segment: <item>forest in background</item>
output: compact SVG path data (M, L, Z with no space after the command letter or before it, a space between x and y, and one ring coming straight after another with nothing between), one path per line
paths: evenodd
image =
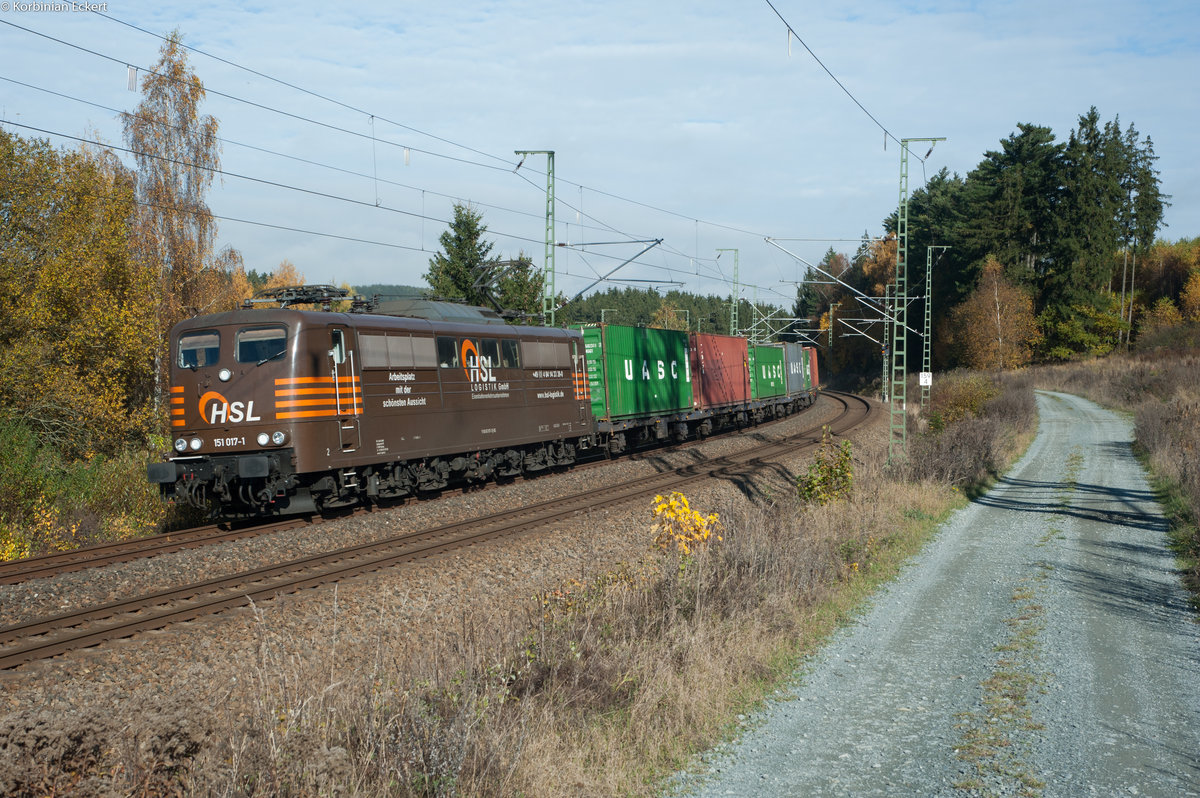
M164 409L170 328L183 318L232 309L257 292L305 282L299 270L286 260L270 271L247 270L236 248L216 248L217 227L205 198L220 164L218 121L200 110L206 93L175 33L166 40L154 69L143 75L137 107L122 115L125 148L88 144L66 149L0 129L0 467L0 558L151 531L163 520L163 509L144 477L144 463L168 450ZM1093 107L1062 142L1047 128L1023 123L965 177L939 172L912 194L908 215L909 295L924 296L922 267L928 247L938 246L932 280L935 369L962 366L996 368L1101 355L1144 342L1185 338L1200 320L1200 238L1169 243L1157 238L1168 197L1161 193L1152 140L1116 119L1104 123ZM879 373L880 346L846 326L846 319L861 315L859 296L881 297L896 271L895 214L851 256L830 250L819 265L841 284L803 283L791 309L739 301L737 331L762 338L808 335L823 347L823 372L869 375ZM524 252L509 260L493 253L481 211L461 203L425 275L427 296L496 306L515 321L535 321L542 309L542 275ZM558 297L558 324L604 321L730 333L728 298L610 287L584 297ZM362 286L359 293L382 293L383 286Z

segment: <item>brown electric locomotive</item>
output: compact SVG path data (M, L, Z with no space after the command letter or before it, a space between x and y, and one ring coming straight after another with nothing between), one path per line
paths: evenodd
M454 481L479 482L494 476L516 475L574 462L577 450L594 445L596 429L590 408L582 335L578 331L509 325L490 311L446 303L416 300L346 313L295 309L292 305L335 299L337 289L320 286L277 294L278 308L242 310L193 318L177 325L171 332L170 421L176 454L167 462L150 464L147 475L168 495L223 516L307 512L353 504L365 497L398 497L442 488Z

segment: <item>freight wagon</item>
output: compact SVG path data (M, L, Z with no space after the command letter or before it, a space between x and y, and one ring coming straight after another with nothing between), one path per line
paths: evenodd
M746 425L785 416L812 403L815 395L810 383L789 391L783 344L756 344L739 337L600 323L575 326L583 333L588 373L588 386L600 441L613 455L639 444L666 439L682 441L694 435L704 437L719 429ZM802 347L794 355L808 367Z
M688 333L671 330L601 323L577 325L572 328L582 333L587 365L587 377L592 411L601 440L611 454L618 454L633 445L672 437L680 441L688 436L688 422L695 418Z
M751 391L752 399L764 403L760 405L764 415L769 412L773 413L778 404L764 401L787 395L784 361L784 347L779 344L757 344L752 342L748 344L751 375Z
M812 376L815 368L815 351L793 342L787 342L783 344L785 353L787 388L788 394L798 394L811 390L816 383Z
M751 398L750 374L746 339L738 337L703 333L692 333L690 337L695 408L704 412L706 416L696 425L696 433L702 437L712 433L716 429L727 426L742 426L748 423L748 414Z

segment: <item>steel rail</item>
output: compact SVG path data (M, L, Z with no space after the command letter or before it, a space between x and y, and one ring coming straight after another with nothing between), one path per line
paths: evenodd
M289 518L276 519L250 526L223 528L215 524L170 532L143 538L97 544L62 552L57 552L0 563L0 584L16 584L25 581L137 559L256 536L304 524L307 520L303 515Z

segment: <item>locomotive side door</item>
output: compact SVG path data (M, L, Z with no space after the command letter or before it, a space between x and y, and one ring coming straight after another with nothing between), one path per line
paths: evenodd
M362 412L362 398L360 378L357 369L352 332L344 326L331 326L330 331L330 343L329 356L336 403L341 452L354 452L360 447L360 432L359 417Z

